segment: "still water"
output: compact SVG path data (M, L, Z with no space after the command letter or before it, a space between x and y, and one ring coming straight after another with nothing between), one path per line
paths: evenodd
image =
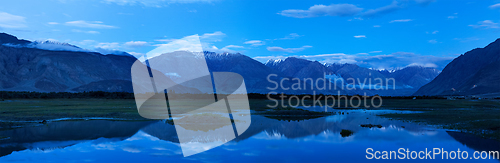
M442 148L449 151L468 151L470 157L477 150L500 150L500 142L484 139L461 133L442 130L426 126L378 117L375 115L390 112L384 111L348 110L349 114L339 114L326 117L296 121L281 120L252 114L252 122L248 130L235 139L223 145L198 154L187 157L183 157L174 125L161 121L122 121L100 120L72 121L61 121L4 131L0 131L0 136L9 137L0 141L0 162L171 162L318 162L359 162L363 161L380 162L386 162L387 160L367 160L366 148L382 151L396 151L400 148L405 148L414 151L436 148ZM500 162L496 160L441 160L439 155L438 160L388 160L395 162ZM373 124L383 126L370 128L359 126L363 124ZM343 130L350 130L352 134L340 134Z

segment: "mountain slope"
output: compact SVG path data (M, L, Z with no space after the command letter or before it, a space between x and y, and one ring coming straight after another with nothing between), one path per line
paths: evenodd
M477 48L466 53L456 58L443 69L439 76L429 83L419 89L414 95L475 95L495 93L500 93L500 73L499 69L500 55L500 39L498 39L487 46L483 48Z
M416 66L412 66L390 72L385 70L380 71L366 68L353 64L340 64L334 63L322 64L316 61L311 61L298 58L290 57L283 60L270 60L265 64L269 67L281 72L286 75L295 78L311 78L315 80L319 78L325 78L325 75L333 81L345 86L343 88L340 86L336 88L346 91L347 94L360 94L375 95L375 94L391 96L403 96L412 94L423 85L427 83L438 75L439 71L433 68L428 68ZM383 83L384 89L375 89L374 85L378 83L379 79L382 79ZM349 89L346 87L356 87L356 89ZM335 90L331 90L330 93L337 91ZM391 80L394 79L395 83ZM336 81L337 78L340 81ZM370 86L370 81L372 82Z
M2 45L0 45L0 90L19 91L32 91L51 92L70 91L75 88L94 82L108 80L126 80L130 81L130 67L137 59L130 56L104 55L98 53L90 52L56 51L37 49L39 48L31 48L24 46L32 43L24 40L19 40L13 36L5 34L0 34L0 38ZM119 90L113 89L117 91L132 91L127 89ZM20 45L18 46L10 46L12 45ZM1 40L3 38L7 39Z

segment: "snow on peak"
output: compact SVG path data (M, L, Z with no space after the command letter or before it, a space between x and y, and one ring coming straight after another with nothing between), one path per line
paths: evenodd
M265 65L272 66L273 66L280 63L284 61L285 60L279 59L269 59L265 64Z
M46 50L59 51L66 51L85 52L90 52L90 50L80 48L80 47L66 43L64 43L53 41L47 40L45 41L35 41L27 45L26 47L30 48L34 48Z

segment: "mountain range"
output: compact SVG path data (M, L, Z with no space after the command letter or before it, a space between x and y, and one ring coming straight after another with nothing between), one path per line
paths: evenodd
M138 60L127 53L104 54L80 48L76 46L64 43L48 42L34 42L19 39L11 35L0 32L0 90L13 91L68 92L97 91L120 92L132 92L131 73L132 64ZM210 72L234 72L243 76L248 93L269 93L268 87L276 86L266 79L270 74L274 74L273 79L278 82L283 80L283 87L291 87L295 83L293 79L298 78L306 88L318 83L307 82L303 79L317 79L326 78L331 80L336 79L345 83L335 86L334 90L309 89L295 90L289 90L278 88L275 92L283 92L289 94L309 94L314 92L318 94L355 94L404 96L413 94L417 89L434 79L439 73L437 69L414 66L392 71L382 70L375 70L358 66L354 64L323 63L292 57L282 60L270 60L264 64L242 54L202 52ZM392 89L377 90L365 88L374 86L377 78L384 79L393 78L395 82L389 81L387 87ZM148 60L153 64L165 64L168 54L164 54ZM175 81L175 72L161 72ZM351 87L357 89L349 90L341 87ZM357 79L350 83L348 78ZM368 81L373 81L369 85Z
M436 77L439 73L438 69L416 66L412 66L392 71L382 70L375 70L348 63L342 64L335 63L323 64L317 61L311 61L298 58L290 57L283 60L269 60L266 65L281 72L285 75L295 78L314 78L312 79L322 78L326 75L334 80L343 81L344 89L346 94L363 94L372 95L376 94L383 95L410 95L422 86L426 84ZM383 83L382 85L384 89L375 90L373 85L377 83L377 79L382 79ZM348 90L347 87L354 87L358 88L355 90ZM373 89L367 89L371 85ZM364 90L360 88L364 85ZM368 81L372 81L370 85Z

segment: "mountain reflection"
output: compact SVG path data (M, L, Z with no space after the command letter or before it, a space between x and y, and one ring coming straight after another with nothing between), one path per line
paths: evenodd
M357 111L347 115L334 115L327 117L297 121L279 120L273 119L258 115L252 115L252 122L249 128L241 135L234 139L232 144L245 140L251 137L255 137L259 139L311 139L311 136L315 136L323 134L331 136L319 141L328 143L339 143L349 141L356 141L360 142L373 141L384 141L403 142L407 144L414 143L416 138L430 142L437 142L454 140L449 135L444 132L439 132L420 125L387 119L378 117L373 114L362 111ZM98 120L88 120L86 121L66 121L54 122L42 125L19 128L11 130L0 131L0 136L9 137L0 141L0 156L5 156L10 154L15 151L32 150L38 149L43 150L49 149L64 148L87 141L99 139L99 143L124 141L138 133L144 133L160 140L179 144L179 139L176 132L175 126L164 121L120 121ZM360 124L372 124L381 125L381 128L375 127L373 128L361 127ZM353 132L347 137L341 137L341 130L348 130ZM464 140L458 139L456 140L461 142ZM264 132L264 138L261 137ZM426 135L431 137L422 137Z

